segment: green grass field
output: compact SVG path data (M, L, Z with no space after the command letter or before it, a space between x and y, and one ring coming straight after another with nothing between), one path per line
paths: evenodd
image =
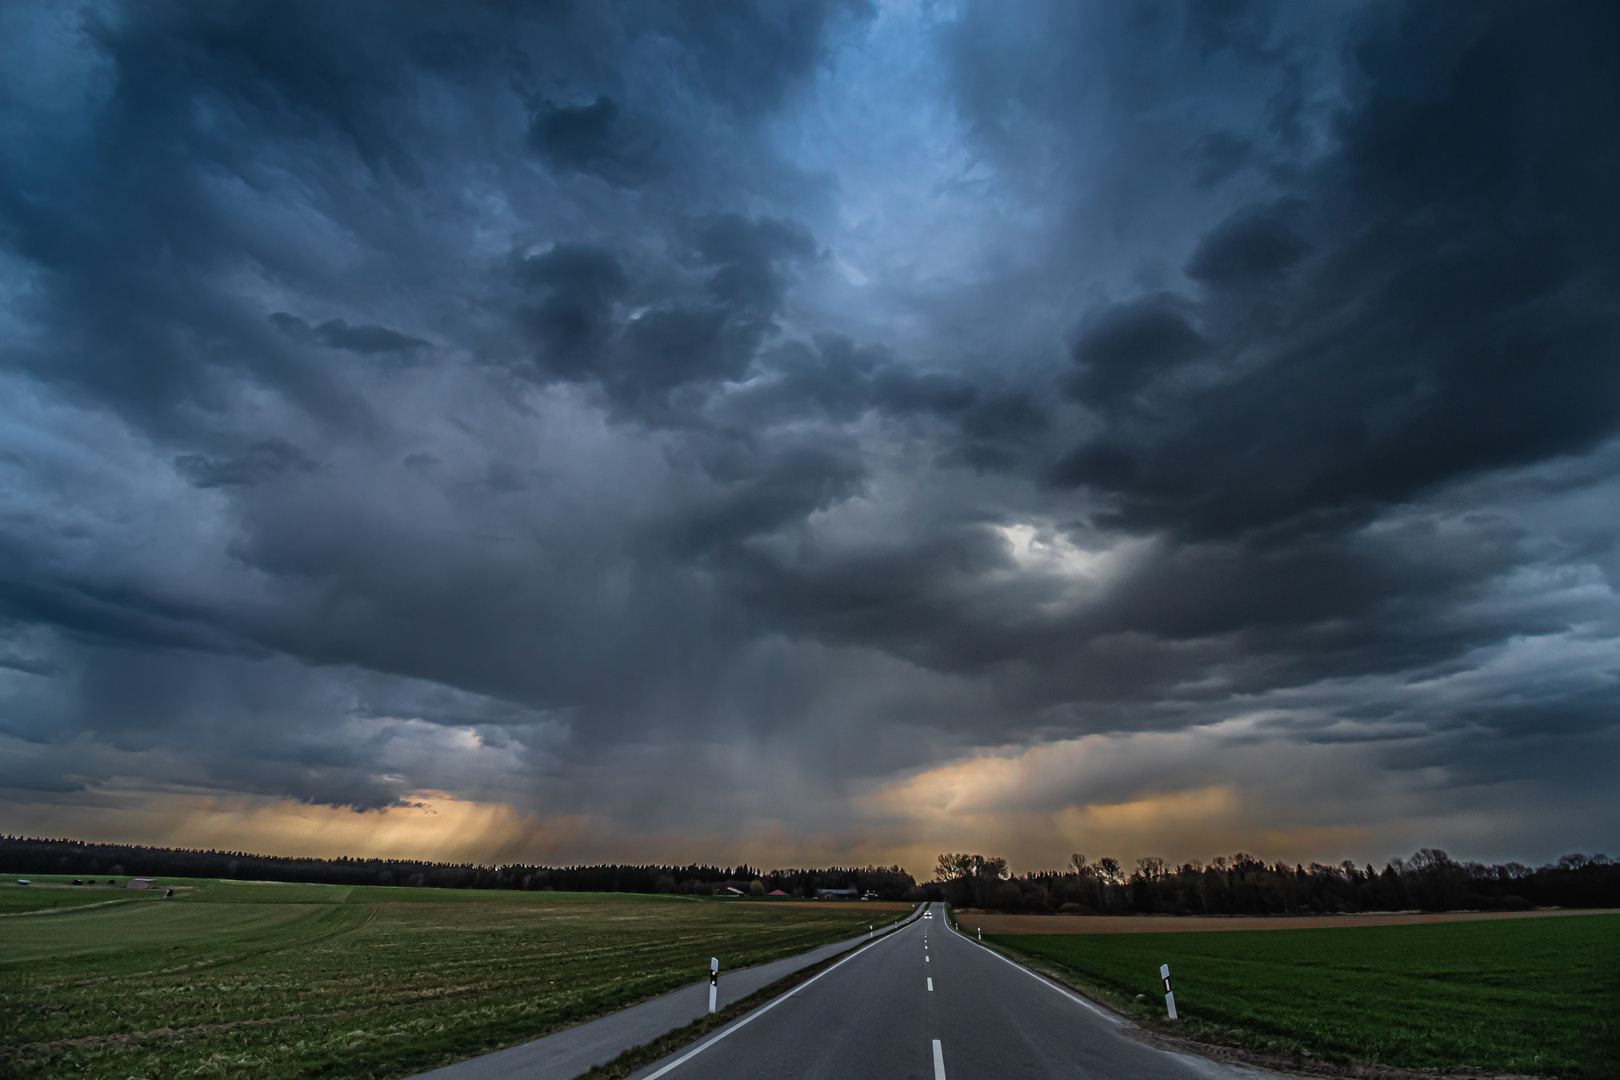
M1468 1067L1546 1077L1609 1078L1620 1076L1620 1027L1613 1015L1620 1002L1620 915L1571 915L1566 917L1340 929L1089 935L986 935L986 940L1037 961L1118 1008L1145 1019L1165 1017L1159 964L1170 965L1183 1034L1252 1048L1308 1052L1328 1061L1358 1060L1410 1068Z
M710 955L720 957L723 972L775 959L847 937L903 914L855 904L847 908L756 904L619 894L534 893L268 884L160 879L178 887L175 898L124 890L1 886L0 945L0 1075L18 1080L64 1076L151 1080L162 1077L399 1077L529 1039L704 978Z
M9 878L0 880L0 916L45 910L84 907L105 903L125 903L154 898L149 891L133 891L104 884L107 879L97 879L100 883L94 886L55 887L56 882L69 882L72 878L33 879L40 883L30 887L16 887Z

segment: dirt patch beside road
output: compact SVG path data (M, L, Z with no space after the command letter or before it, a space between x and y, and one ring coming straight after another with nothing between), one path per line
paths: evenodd
M1620 909L1550 909L1519 912L1375 913L1310 916L1246 917L1156 916L1011 915L963 909L957 912L957 923L969 935L980 929L991 934L1103 934L1157 932L1190 932L1236 930L1272 930L1418 924L1446 922L1618 913Z

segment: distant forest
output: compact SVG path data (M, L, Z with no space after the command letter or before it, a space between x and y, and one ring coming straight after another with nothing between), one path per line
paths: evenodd
M1096 914L1281 915L1374 911L1523 910L1539 907L1620 907L1620 865L1604 855L1571 854L1536 870L1517 862L1495 865L1456 861L1440 850L1424 848L1407 860L1394 859L1381 871L1344 862L1339 865L1266 863L1245 853L1172 867L1159 857L1137 859L1135 871L1127 872L1115 858L1103 858L1092 864L1077 853L1065 869L1008 878L1005 859L968 854L941 854L937 868L938 882L929 884L955 905L1013 912Z
M888 900L946 900L958 907L1034 913L1232 915L1275 915L1404 910L1521 910L1539 907L1620 907L1620 865L1606 856L1573 854L1536 869L1517 863L1490 865L1452 860L1445 852L1428 848L1384 866L1268 864L1245 853L1172 867L1159 857L1141 858L1129 872L1113 857L1090 862L1076 854L1065 869L1010 877L1005 859L971 854L941 854L933 881L920 884L898 866L763 871L753 867L618 865L551 867L516 864L493 866L371 859L287 858L238 852L148 847L6 836L0 839L0 873L215 878L353 885L714 895L733 889L756 896L778 891L799 898L834 889Z
M609 865L550 867L515 864L494 866L353 858L324 859L266 856L240 852L100 844L64 839L41 839L6 836L0 839L0 873L213 878L348 885L384 885L447 888L691 894L712 895L733 888L758 896L779 890L790 896L813 896L823 889L872 893L884 900L921 899L914 877L895 866L761 871L746 864L728 868L711 866Z

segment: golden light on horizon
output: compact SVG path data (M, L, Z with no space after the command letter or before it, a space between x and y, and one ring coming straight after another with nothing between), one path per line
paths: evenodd
M1094 736L1038 747L983 755L916 774L868 796L869 809L899 825L913 837L899 848L898 860L930 875L935 853L944 850L971 850L1008 857L1017 871L1060 868L1070 853L1118 857L1128 868L1138 856L1157 855L1174 863L1247 849L1265 858L1319 859L1329 852L1360 848L1369 841L1369 830L1361 826L1284 824L1266 820L1239 786L1227 783L1190 785L1157 791L1143 783L1127 795L1086 795L1093 790L1121 787L1115 777L1145 744L1161 752L1182 738L1145 734L1119 737Z
M14 808L9 829L37 835L71 832L77 837L102 842L239 851L272 856L326 858L347 857L481 863L517 861L535 853L570 848L585 840L591 829L583 817L559 817L542 820L508 804L464 800L444 791L412 792L406 805L358 812L349 808L223 794L110 790L95 802L72 805L38 804Z

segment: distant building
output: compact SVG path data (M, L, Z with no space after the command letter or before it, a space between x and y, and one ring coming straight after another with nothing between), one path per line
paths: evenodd
M744 891L736 887L726 886L726 892L735 895L740 896L744 895Z
M153 879L137 877L131 877L127 883L126 888L131 889L148 889L153 887L154 883Z
M851 888L849 889L817 889L816 891L818 896L829 897L854 897L858 894L856 889Z
M777 897L785 897L790 895L780 889L776 889L767 894L768 896Z

